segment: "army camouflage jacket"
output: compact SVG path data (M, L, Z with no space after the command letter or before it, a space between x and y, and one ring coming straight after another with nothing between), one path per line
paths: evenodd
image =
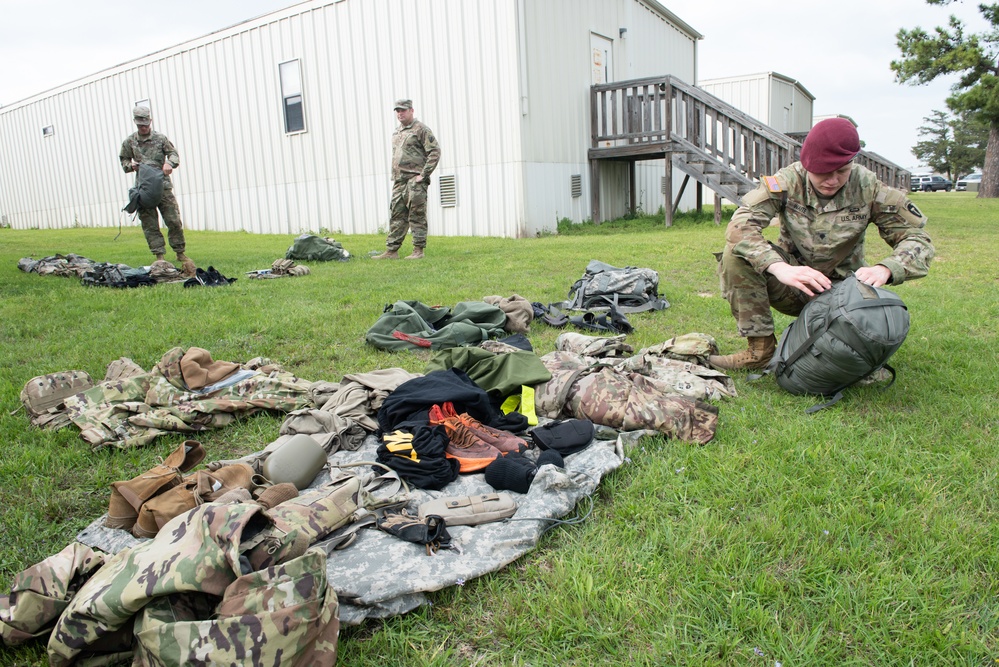
M923 230L927 219L904 193L883 184L873 172L859 165L854 165L847 183L832 199L820 199L808 182L806 171L799 161L770 176L764 177L759 187L746 196L727 227L726 240L735 256L744 258L761 274L773 263L784 260L763 236L762 232L776 216L780 224L779 238L775 244L800 265L812 267L837 281L865 265L864 240L867 227L874 223L882 238L893 250L892 255L877 262L892 271L891 283L897 285L907 280L925 276L935 251L928 235Z
M138 162L160 167L168 161L174 169L180 165L180 159L176 149L170 140L165 135L151 130L149 135L144 137L137 132L130 135L123 141L119 155L122 168L127 173L132 172L131 162L133 159ZM169 175L164 174L164 189L172 189L172 181Z
M393 153L392 160L392 176L394 181L407 180L421 174L427 180L436 167L440 159L440 147L430 128L415 119L411 124L398 127L394 132L392 138Z

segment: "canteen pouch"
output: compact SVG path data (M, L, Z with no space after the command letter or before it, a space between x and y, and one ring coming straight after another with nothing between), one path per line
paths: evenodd
M435 515L443 518L448 526L467 525L475 525L504 519L513 516L517 510L517 505L512 496L506 493L490 493L471 496L443 497L428 501L420 505L418 511L420 519L425 519L429 516Z
M594 438L595 428L592 421L585 419L567 419L552 421L531 430L530 434L535 445L544 450L553 449L565 457L586 448Z
M275 484L290 482L300 491L307 489L327 462L326 451L311 437L304 434L296 434L268 455L261 465L261 471L267 480Z

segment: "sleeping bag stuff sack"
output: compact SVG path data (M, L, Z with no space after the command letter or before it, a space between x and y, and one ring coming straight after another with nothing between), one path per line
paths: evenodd
M909 314L903 301L890 290L866 285L851 275L805 305L799 316L782 334L773 358L766 372L773 375L782 388L796 395L810 394L833 397L829 402L812 407L806 412L813 412L833 404L841 398L841 391L882 367L888 368L894 379L895 371L885 363L905 341L909 327Z

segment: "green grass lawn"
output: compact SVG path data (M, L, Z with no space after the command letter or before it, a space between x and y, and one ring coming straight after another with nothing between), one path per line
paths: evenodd
M900 376L890 390L853 389L833 408L806 415L813 398L788 396L769 378L753 383L735 374L739 397L722 403L717 438L705 447L653 438L630 451L628 463L603 481L589 521L549 532L535 551L499 572L432 594L432 603L407 615L341 629L340 665L759 665L992 665L999 657L999 361L999 201L975 199L975 193L916 193L911 197L926 213L937 254L928 277L898 287L913 320L908 339L892 361ZM217 359L239 361L265 355L307 379L339 381L345 374L395 366L422 372L426 353L387 353L365 345L364 334L388 303L403 299L439 304L516 294L545 303L561 300L591 259L657 269L671 309L628 316L637 331L628 338L636 350L691 331L713 334L726 354L743 346L718 290L711 252L722 249L724 231L707 219L682 218L669 230L648 219L576 227L557 236L527 239L431 238L424 262L372 262L366 253L384 248L382 236L336 236L356 257L348 263L312 264L310 277L253 281L243 275L283 256L293 237L189 231L190 257L239 281L225 288L184 289L178 284L131 290L84 288L77 280L24 274L16 268L18 258L73 252L98 260L140 266L151 259L139 228L115 229L0 231L0 585L5 592L16 573L65 547L78 531L106 510L111 481L133 478L185 439L165 437L142 449L91 451L73 427L56 432L34 430L17 407L24 382L42 373L81 368L100 380L110 362L124 355L148 370L172 347L203 346ZM256 451L277 437L282 416L259 415L201 437L211 461ZM17 648L0 647L1 665L47 665L44 641ZM535 322L529 336L539 355L552 351L558 331ZM888 249L873 230L868 238L868 258L876 262Z

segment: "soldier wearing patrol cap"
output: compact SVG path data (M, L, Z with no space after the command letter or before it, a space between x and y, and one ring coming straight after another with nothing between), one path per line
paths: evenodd
M150 109L144 106L136 106L133 110L133 118L137 131L126 138L122 144L119 155L122 168L127 173L138 172L140 164L144 163L163 170L164 186L162 198L156 209L139 209L138 214L147 243L157 261L164 260L165 250L163 236L158 226L160 213L168 230L168 240L177 257L177 261L182 262L182 273L187 276L194 276L197 265L185 255L186 245L178 203L174 195L170 174L180 165L180 158L173 144L166 136L151 129L152 117Z
M390 206L390 226L385 252L374 256L373 259L399 259L398 251L408 231L412 230L414 250L406 259L423 259L427 237L427 224L426 215L427 191L431 174L437 166L440 159L440 147L430 128L415 119L412 100L400 99L393 104L399 126L392 135L392 171L393 185Z
M748 339L748 349L727 356L711 355L708 363L720 370L765 368L775 353L776 339L771 308L796 317L808 301L851 273L861 282L878 287L926 276L935 250L924 228L927 219L902 191L888 187L873 172L852 162L861 149L859 136L853 123L841 117L818 122L807 135L800 152L800 161L762 179L758 188L746 195L727 227L725 247L718 268L723 296L729 303L740 335ZM867 227L873 224L893 251L873 266L866 265L864 243ZM775 217L779 223L778 241L770 244L762 233Z

